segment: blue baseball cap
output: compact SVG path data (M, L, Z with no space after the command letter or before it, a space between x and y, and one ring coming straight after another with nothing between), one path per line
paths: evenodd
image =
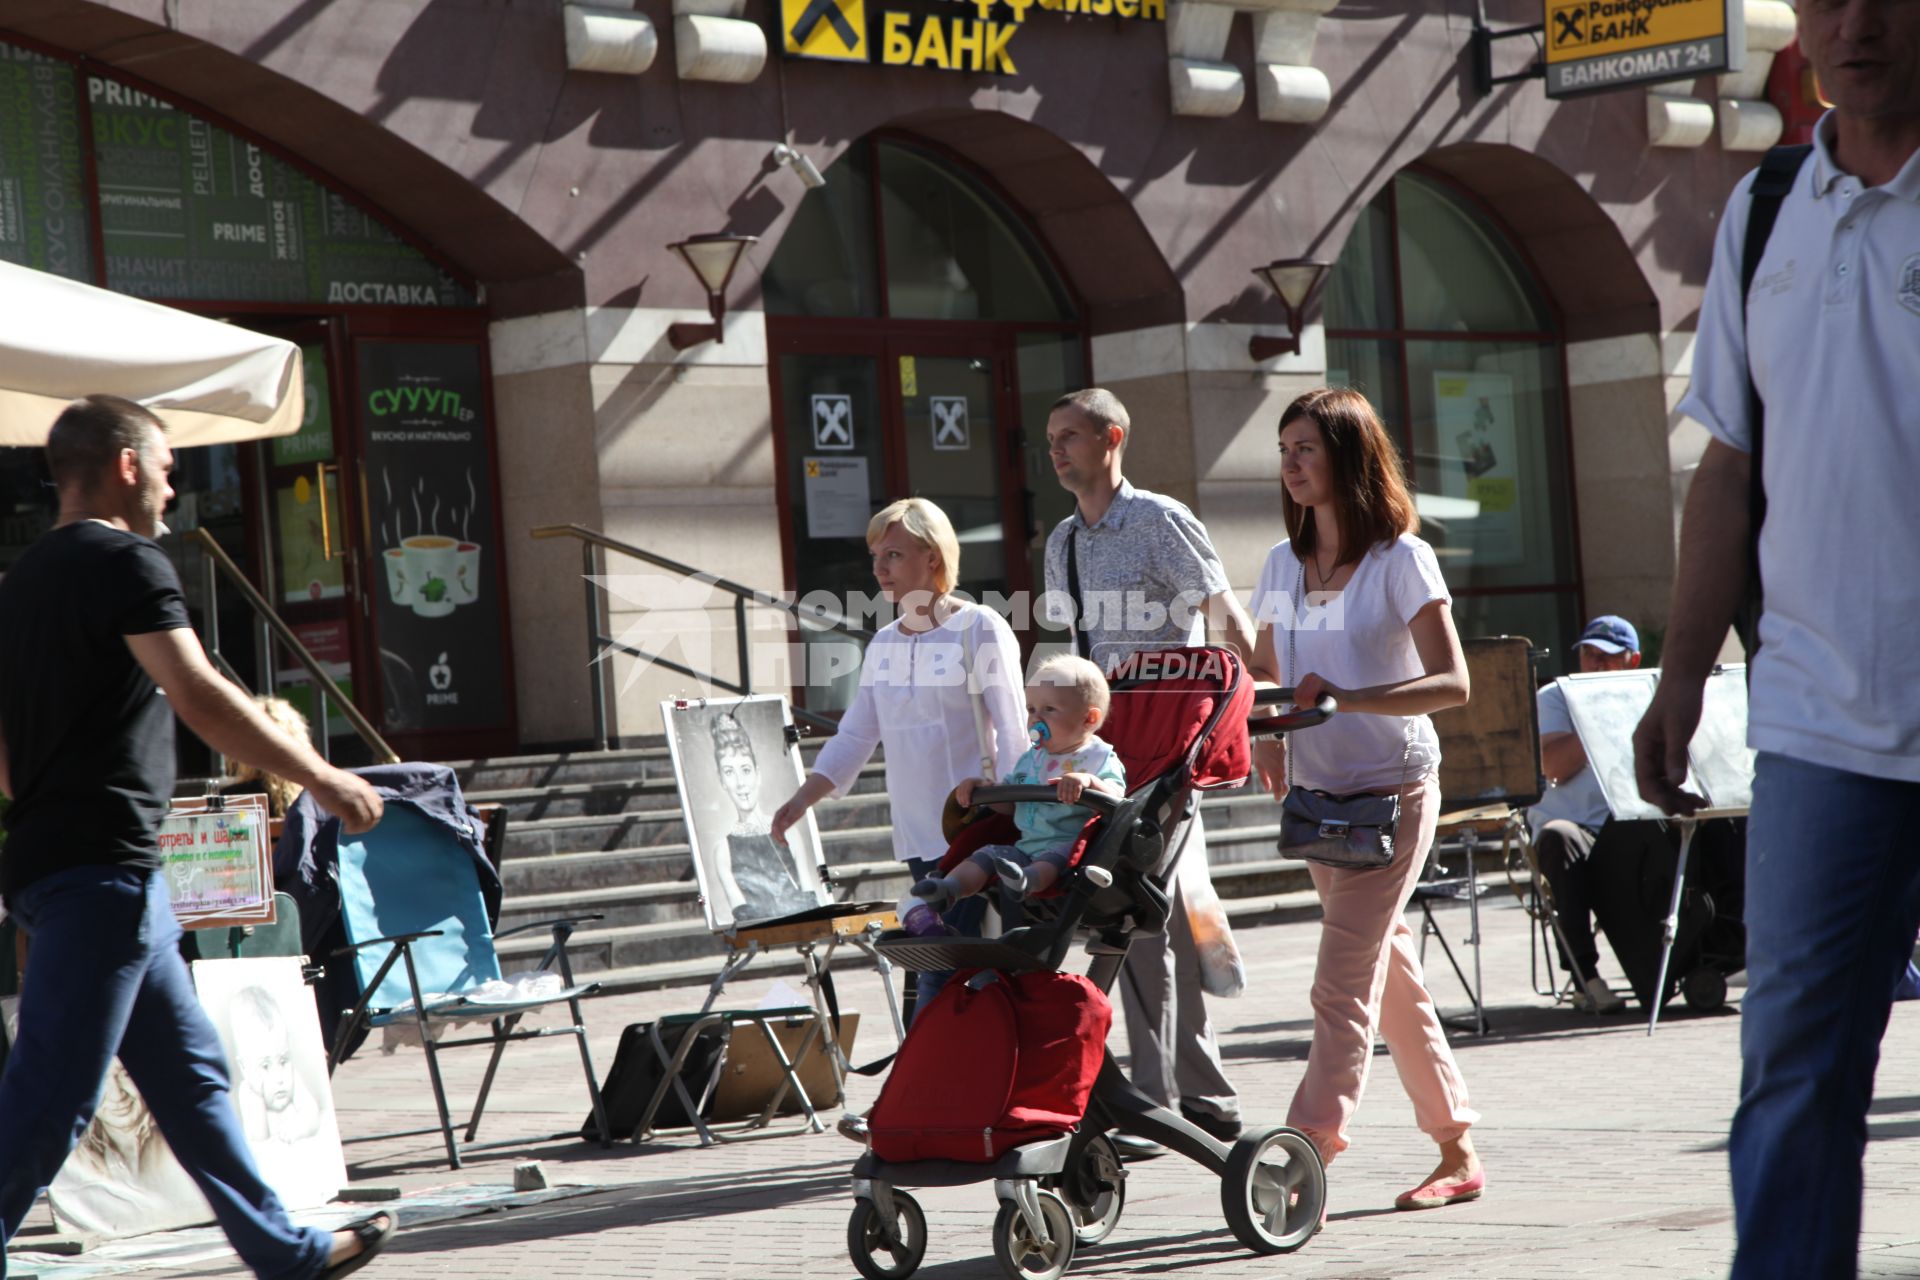
M1590 645L1605 653L1640 652L1640 642L1635 627L1623 618L1615 615L1605 615L1594 618L1587 624L1576 646Z

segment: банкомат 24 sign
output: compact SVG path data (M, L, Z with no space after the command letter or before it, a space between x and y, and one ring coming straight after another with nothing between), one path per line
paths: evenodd
M1034 10L1145 21L1165 21L1167 0L921 0L781 0L782 46L787 56L1008 75L1017 73L1012 42Z
M1741 69L1745 53L1744 0L1545 0L1545 93L1550 98L1564 98L1632 85L1677 80Z

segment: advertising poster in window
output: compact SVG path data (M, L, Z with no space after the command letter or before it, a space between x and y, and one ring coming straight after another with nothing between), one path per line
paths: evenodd
M351 202L261 147L145 93L101 77L87 78L108 287L139 297L416 306L472 305L472 293Z
M1518 490L1517 435L1514 422L1512 376L1498 373L1435 372L1436 433L1441 456L1440 469L1443 495L1468 500L1448 532L1448 545L1470 548L1474 566L1513 565L1523 561Z
M491 448L480 351L469 343L362 342L358 349L358 414L365 444L365 477L373 559L369 587L375 596L386 729L399 732L493 727L508 724L502 645L502 601L495 579L495 526L490 469Z
M76 74L68 64L0 42L0 259L77 280L91 281L92 269L87 204L82 186L83 162Z

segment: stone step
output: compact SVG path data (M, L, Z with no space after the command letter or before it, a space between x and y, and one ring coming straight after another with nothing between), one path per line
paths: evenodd
M654 842L686 841L686 827L677 794L670 788L663 791L628 789L611 784L587 788L556 788L549 792L486 792L467 795L470 803L505 803L509 811L509 832L580 832L599 826L618 826L632 833L621 847L643 847ZM881 824L890 820L889 803L877 775L870 784L863 777L847 797L827 799L813 809L816 825L823 830ZM549 839L538 839L534 844L559 852L588 850L566 848Z
M604 915L596 928L609 928L679 919L691 922L703 920L698 889L688 870L686 877L658 877L645 881L604 880L599 884L532 885L510 884L499 925L503 929L537 920L591 914ZM1311 887L1303 863L1272 858L1212 867L1212 882L1223 899L1252 898ZM911 886L905 867L897 861L880 859L833 865L835 894L844 900L897 901Z
M525 894L562 895L569 891L682 882L691 894L694 880L690 849L684 839L684 826L654 828L657 842L628 818L567 820L515 828L510 824L506 856L500 870L509 899ZM848 800L822 804L823 852L830 867L892 860L894 852L883 811ZM1207 811L1210 865L1218 872L1245 863L1264 863L1273 859L1279 826L1238 821L1215 822L1211 801ZM611 847L575 849L583 834L613 841ZM869 825L841 829L834 824L844 816L869 818Z
M496 804L506 808L512 821L520 823L590 815L615 815L633 813L680 817L679 795L672 779L640 781L626 780L476 791L462 790L470 804ZM884 776L880 766L870 766L857 777L847 799L885 804Z
M576 854L624 851L635 853L677 851L683 857L690 856L683 823L630 814L580 817L525 824L508 824L502 866L519 860ZM856 814L866 819L867 825L822 829L822 852L829 864L853 856L891 855L893 828L885 823L885 811Z
M614 782L663 782L670 790L674 782L670 754L662 736L651 735L619 748L605 751L586 750L452 761L445 762L455 771L464 792L533 789ZM801 740L802 760L810 762L829 735L815 734Z
M577 972L594 973L722 954L722 943L706 930L693 886L654 886L646 893L614 888L587 895L546 895L508 903L502 913L501 928L541 919L604 912L607 918L584 927L573 937L572 959ZM1306 866L1298 861L1276 859L1214 870L1213 879L1231 920L1263 921L1273 902L1313 893ZM905 891L906 877L898 865L872 864L860 869L860 876L836 886L857 900L892 900ZM508 970L537 959L545 947L544 935L530 934L501 943L501 961ZM1505 886L1505 873L1497 850L1479 854L1475 864L1484 884Z
M538 920L599 913L606 918L595 927L606 928L676 919L703 922L697 884L691 878L524 893L510 893L503 904L499 928L505 929ZM840 899L864 901L878 900L895 901L911 887L904 864L888 859L834 866L833 888Z

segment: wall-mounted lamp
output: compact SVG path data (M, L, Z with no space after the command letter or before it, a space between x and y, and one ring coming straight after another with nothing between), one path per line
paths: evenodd
M1287 307L1290 333L1286 339L1254 334L1249 343L1249 356L1257 362L1283 355L1298 355L1300 351L1301 319L1302 310L1330 268L1329 262L1304 259L1277 260L1252 272L1265 282Z
M722 323L725 312L725 291L741 256L747 247L757 242L757 237L731 234L709 234L690 237L668 246L685 261L707 291L712 322L708 325L685 322L670 324L667 337L674 350L682 350L709 340L723 341Z
M782 142L773 146L770 157L776 166L791 168L808 190L823 188L828 182L820 170L811 159L789 144Z

